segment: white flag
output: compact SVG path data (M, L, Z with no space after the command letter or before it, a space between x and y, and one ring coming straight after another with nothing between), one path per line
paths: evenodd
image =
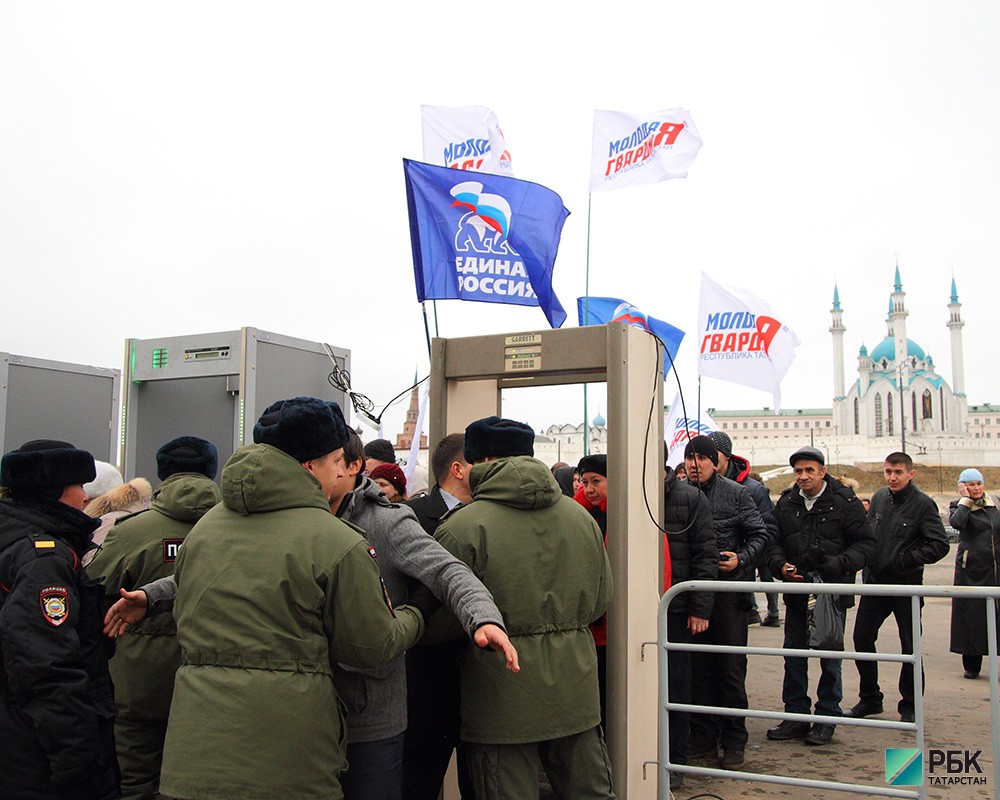
M699 134L689 113L682 107L645 114L634 114L604 110L595 110L594 119L592 164L590 192L606 191L685 177L702 144Z
M454 107L444 107L421 105L422 118L424 161L431 164L454 168L509 176L513 177L511 159L495 113L488 108L480 106Z
M664 426L664 439L667 448L666 463L671 466L676 466L683 458L683 451L688 441L698 435L706 435L713 431L719 430L718 426L707 413L703 414L700 420L686 417L683 412L679 393L671 404L669 417Z
M702 273L699 319L699 341L698 370L700 374L772 392L775 411L780 411L780 385L794 358L794 349L801 343L796 334L773 315L767 303L746 290L722 286Z

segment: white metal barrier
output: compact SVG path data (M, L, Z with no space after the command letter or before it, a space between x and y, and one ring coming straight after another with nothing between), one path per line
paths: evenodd
M924 752L924 717L920 599L927 597L991 598L995 601L986 603L987 616L990 699L992 726L993 776L995 790L1000 788L1000 680L998 672L996 617L996 601L1000 596L1000 587L936 586L875 584L781 583L780 592L787 594L877 595L910 597L912 605L913 654L876 653L677 643L669 642L667 609L672 599L682 592L695 591L730 592L759 592L776 590L776 583L717 581L689 581L672 586L660 599L658 613L658 799L669 799L669 772L711 776L817 789L833 790L870 796L926 798L926 784L910 789L865 785L675 764L670 763L668 713L673 710L726 716L759 718L914 731L918 751ZM670 702L668 695L668 655L669 650L755 655L912 663L914 667L914 723L872 719L727 708Z

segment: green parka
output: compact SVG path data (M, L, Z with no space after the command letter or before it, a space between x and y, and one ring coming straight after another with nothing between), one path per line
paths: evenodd
M170 797L238 800L342 798L338 775L345 770L343 710L332 681L336 662L374 668L402 652L418 638L424 625L419 611L402 605L391 612L380 580L374 552L358 531L332 515L318 480L284 452L267 445L252 445L237 449L222 473L223 503L208 512L189 534L176 563L177 594L174 608L182 654L168 726L160 790Z
M563 495L549 468L535 458L520 456L477 464L469 476L474 501L447 515L435 534L443 546L468 565L492 594L503 615L506 630L517 649L522 669L518 674L508 671L495 653L469 647L462 662L462 739L467 742L490 744L535 742L559 738L591 729L600 723L596 650L588 624L604 615L612 596L611 572L601 533L593 519L578 503Z
M103 579L108 604L118 601L120 588L131 591L142 585L173 574L178 549L193 526L206 512L221 501L221 491L213 480L199 473L178 473L166 479L154 490L150 509L122 518L111 528L88 568L92 577ZM115 697L119 712L138 719L167 721L176 671L180 664L180 648L176 639L176 626L172 614L166 613L149 617L130 628L117 642L116 653L109 666L115 688ZM128 743L118 741L119 747Z

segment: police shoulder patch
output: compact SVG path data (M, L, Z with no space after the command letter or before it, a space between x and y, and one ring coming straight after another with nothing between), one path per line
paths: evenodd
M184 541L183 538L168 538L162 540L163 558L163 563L171 563L175 562L181 545Z
M369 545L368 549L368 553L373 559L377 561L378 560L377 553L374 547Z
M39 594L41 610L44 618L52 625L58 627L68 618L69 610L68 592L67 587L60 585L50 585L42 588Z

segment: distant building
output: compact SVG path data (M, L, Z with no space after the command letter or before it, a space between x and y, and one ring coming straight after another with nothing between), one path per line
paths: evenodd
M411 396L402 433L397 435L394 450L409 452L416 432L419 415L419 385L414 385ZM424 450L428 448L427 436L421 432L419 445L419 449Z

